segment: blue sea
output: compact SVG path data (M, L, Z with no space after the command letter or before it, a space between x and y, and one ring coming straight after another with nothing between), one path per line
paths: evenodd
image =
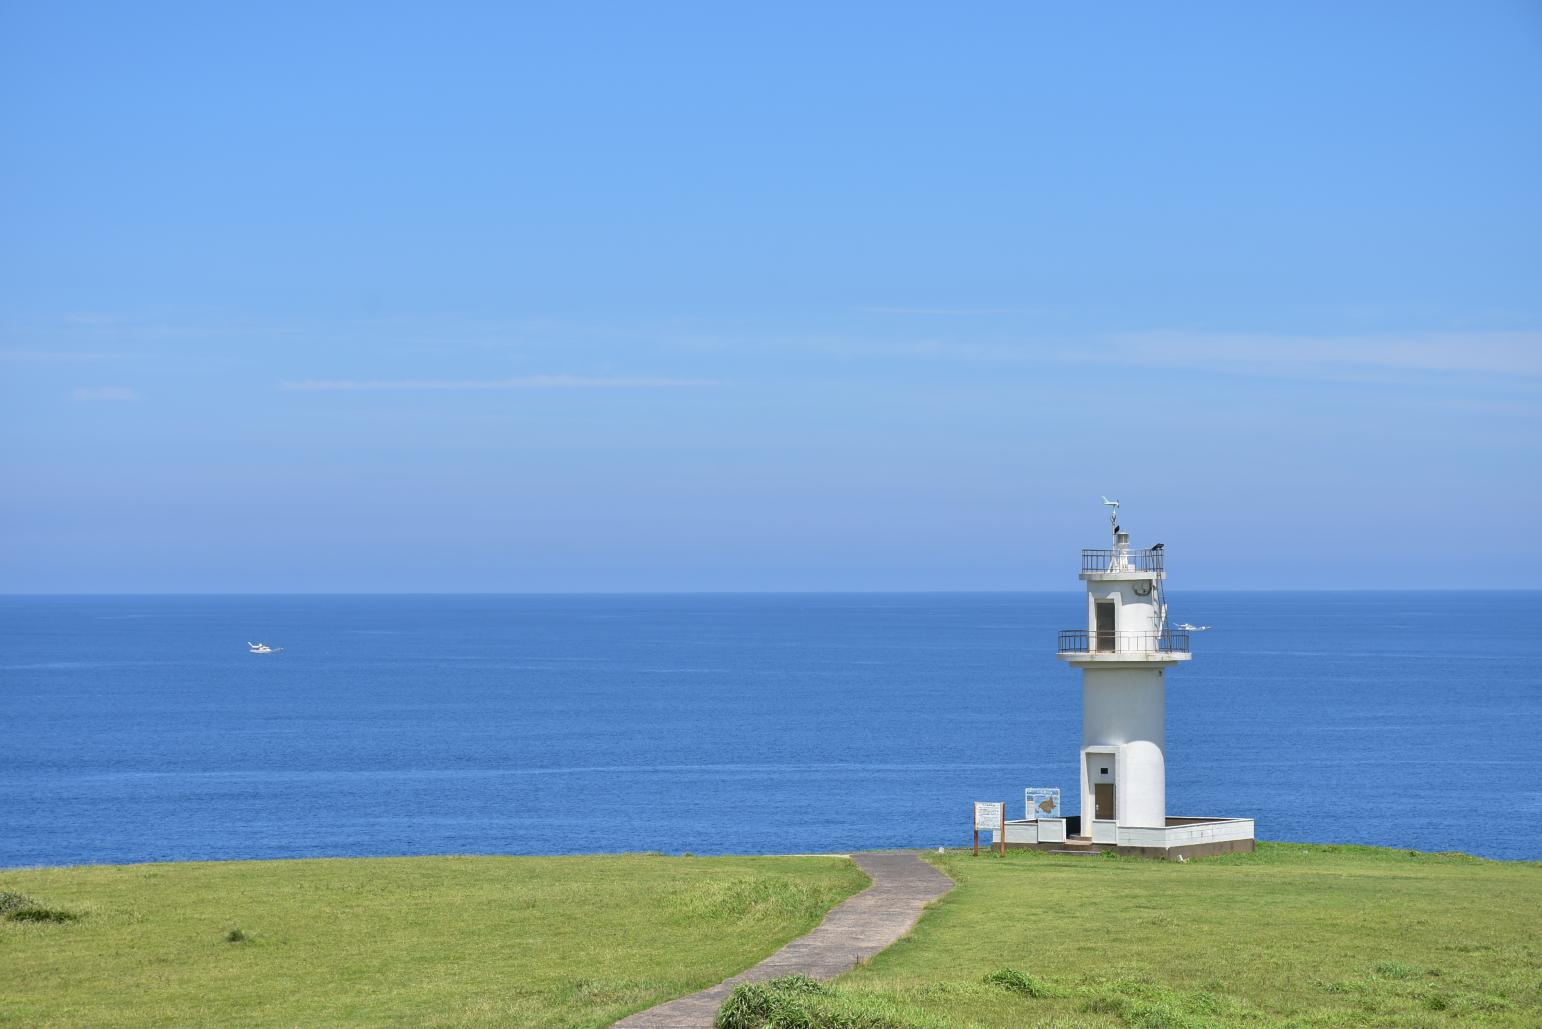
M1061 786L1072 814L1080 727L1079 674L1054 659L1056 631L1086 617L1082 593L1032 594L0 597L0 866L339 855L534 854L647 850L704 853L800 852L967 843L972 800L1003 799L1020 818L1024 786ZM1542 593L1173 593L1174 618L1214 626L1194 639L1195 660L1168 674L1168 809L1173 815L1253 816L1263 839L1361 843L1519 859L1542 859ZM249 655L247 640L284 647L280 655Z

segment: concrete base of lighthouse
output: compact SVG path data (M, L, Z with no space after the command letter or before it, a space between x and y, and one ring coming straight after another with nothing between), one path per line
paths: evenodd
M1072 817L1063 819L1010 820L1005 823L1005 846L1010 849L1032 849L1065 854L1087 854L1111 851L1124 855L1164 860L1181 860L1239 852L1252 852L1255 848L1253 819L1237 818L1168 817L1163 826L1107 826L1094 819L1084 834L1082 818ZM1001 843L1001 832L992 832L992 843Z

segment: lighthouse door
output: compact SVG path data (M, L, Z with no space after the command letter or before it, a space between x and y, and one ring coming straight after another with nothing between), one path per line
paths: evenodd
M1116 765L1117 757L1110 749L1101 749L1085 753L1087 793L1083 795L1083 818L1086 819L1090 800L1090 813L1093 821L1113 823L1117 821ZM1096 826L1090 826L1084 821L1084 830L1096 832Z
M1096 601L1095 606L1096 638L1095 649L1100 652L1111 652L1116 650L1115 620L1116 616L1114 603L1110 601Z

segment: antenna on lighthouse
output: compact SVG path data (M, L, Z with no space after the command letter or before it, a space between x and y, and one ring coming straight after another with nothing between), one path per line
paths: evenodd
M1110 522L1113 533L1116 537L1120 530L1118 518L1118 514L1120 503L1117 499L1111 500L1103 495L1102 500L1103 505L1110 508Z

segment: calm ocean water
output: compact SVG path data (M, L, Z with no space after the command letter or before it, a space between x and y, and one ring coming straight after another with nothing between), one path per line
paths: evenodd
M1024 786L1061 786L1071 814L1080 728L1079 675L1054 659L1055 631L1085 617L1080 593L1037 594L129 597L0 597L0 866L279 856L623 851L781 852L967 843L971 800L1003 798L1020 818ZM1256 817L1260 838L1362 843L1542 859L1542 685L1538 649L1542 593L1173 593L1174 618L1216 626L1195 639L1196 659L1168 676L1169 812ZM248 639L285 647L282 655L250 656Z

